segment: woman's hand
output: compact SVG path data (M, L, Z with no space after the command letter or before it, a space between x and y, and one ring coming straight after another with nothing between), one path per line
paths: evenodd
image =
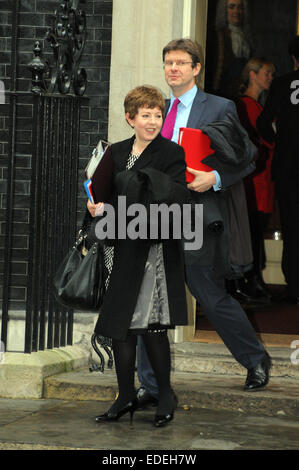
M212 171L208 172L191 169L192 168L186 167L187 171L194 175L195 177L193 181L187 185L188 189L190 189L199 192L204 192L210 189L216 182L216 177L214 173Z
M95 204L91 203L90 200L88 200L87 205L87 207L89 211L93 218L94 217L99 216L103 214L104 210L104 203L102 202Z

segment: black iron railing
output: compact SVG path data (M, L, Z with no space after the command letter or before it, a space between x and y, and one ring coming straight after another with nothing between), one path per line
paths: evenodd
M72 329L73 313L62 308L56 303L52 293L52 280L58 265L74 240L76 227L76 214L78 159L78 148L80 113L80 98L72 96L34 96L33 119L32 125L33 135L32 169L30 202L28 276L26 312L25 353L40 349L56 347L72 344Z
M12 243L14 232L14 221L13 216L15 187L15 151L17 139L17 105L24 101L33 107L31 134L31 158L28 257L25 338L24 353L72 344L73 312L59 306L52 295L52 279L57 267L73 241L76 233L76 223L80 108L86 86L86 71L79 68L79 63L84 47L86 35L86 25L85 14L78 6L86 0L60 0L58 4L53 25L46 37L52 47L54 58L54 67L42 59L42 42L36 41L34 48L34 56L28 67L32 73L32 91L27 93L16 91L17 61L17 49L19 1L13 2L11 78L11 91L6 95L10 98L9 138L6 205L6 228L4 250L4 272L1 333L1 340L6 346L9 315L9 296L11 280Z

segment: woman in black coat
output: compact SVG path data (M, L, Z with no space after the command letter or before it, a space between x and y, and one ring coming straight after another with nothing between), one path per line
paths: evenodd
M169 231L170 235L166 240L160 232L158 239L150 230L154 222L148 217L139 224L140 237L134 239L128 229L126 238L117 237L113 240L106 241L104 250L105 262L108 269L107 290L95 329L95 334L111 338L119 390L119 396L110 409L102 415L96 417L96 422L116 420L129 411L132 420L133 414L137 406L136 393L134 383L137 334L142 334L146 349L156 376L159 388L159 399L157 412L154 422L155 426L163 426L172 420L174 407L173 396L170 383L170 352L167 329L187 324L187 312L185 292L184 269L181 241L172 235L172 228L178 225L170 223ZM114 168L114 193L109 202L114 208L120 219L119 207L125 195L127 207L138 202L148 215L153 204L164 204L163 210L173 203L180 209L180 204L187 202L189 197L186 187L184 151L181 147L160 135L163 120L164 100L160 92L153 87L143 86L134 89L127 95L124 103L127 122L134 128L135 134L132 138L111 145ZM92 216L96 216L99 206L88 203L88 208ZM127 230L132 218L126 217ZM180 210L176 210L175 218L180 216ZM161 233L161 219L158 227Z

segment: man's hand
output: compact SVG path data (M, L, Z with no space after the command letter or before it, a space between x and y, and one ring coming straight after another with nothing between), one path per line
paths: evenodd
M216 182L216 177L214 173L212 171L208 172L195 170L188 167L187 166L187 171L194 175L195 177L192 183L187 184L188 189L190 189L199 192L204 192L210 189Z
M93 218L94 217L99 216L103 214L104 210L104 203L102 202L96 204L92 204L88 199L87 206L87 207L89 211Z

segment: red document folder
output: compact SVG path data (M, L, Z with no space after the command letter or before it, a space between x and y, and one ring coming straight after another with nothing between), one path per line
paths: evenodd
M188 167L196 170L205 171L210 171L214 169L201 162L202 160L209 155L214 153L214 151L210 146L211 142L208 136L198 129L188 128L180 128L179 135L178 144L184 148L185 152L185 160ZM186 180L188 183L193 182L194 176L186 170Z

